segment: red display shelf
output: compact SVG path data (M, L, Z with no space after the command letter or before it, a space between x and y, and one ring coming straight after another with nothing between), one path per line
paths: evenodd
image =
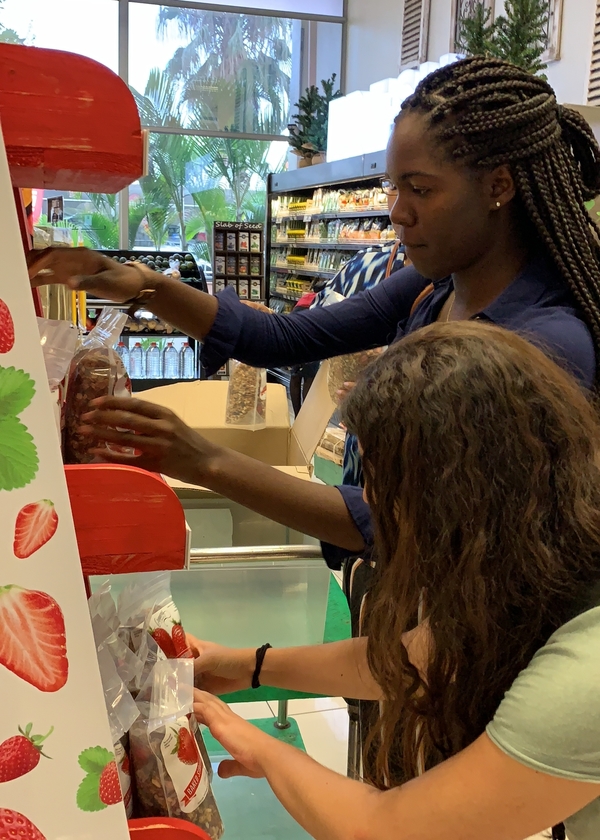
M177 496L161 477L133 467L101 464L65 466L65 471L83 572L86 576L183 569L185 565L187 533L184 512Z
M125 83L109 69L91 59L71 53L2 43L0 47L0 118L6 146L12 182L14 187L116 193L144 174L144 140L135 100Z

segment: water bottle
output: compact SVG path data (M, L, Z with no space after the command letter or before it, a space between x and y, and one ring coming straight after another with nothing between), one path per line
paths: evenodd
M169 342L164 353L164 378L169 379L178 379L180 375L180 362L178 350L174 347L172 342Z
M152 342L146 354L146 379L157 379L162 378L162 354L156 342Z
M145 357L140 342L136 342L130 353L129 363L130 367L130 377L133 379L141 379L145 378Z
M195 355L194 351L186 341L183 345L181 353L181 377L184 379L196 379L196 374Z
M117 344L116 351L120 357L127 372L131 377L130 366L130 355L129 350L126 344L122 341Z

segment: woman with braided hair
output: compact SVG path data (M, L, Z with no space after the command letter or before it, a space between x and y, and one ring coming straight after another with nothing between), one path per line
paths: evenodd
M62 283L120 302L144 302L161 318L203 341L203 364L210 375L230 356L255 366L294 365L382 346L435 321L482 320L522 333L575 375L587 390L596 386L596 354L600 341L600 254L597 231L583 203L600 192L600 150L587 123L576 113L557 104L553 90L545 81L503 61L474 57L442 68L426 78L403 106L390 140L384 189L396 198L390 216L402 233L411 266L391 275L374 288L332 306L307 310L290 317L267 314L241 304L231 287L213 298L139 265L123 266L95 252L84 249L35 251L29 259L32 284ZM372 541L371 516L360 487L329 487L306 482L193 437L192 453L184 435L164 433L174 417L165 411L153 422L147 403L132 400L117 426L124 429L143 427L163 448L146 452L134 463L206 486L273 519L321 539L326 560L333 566L348 555L363 555ZM143 436L137 436L135 447L143 451ZM123 412L126 405L116 402L110 404ZM129 461L111 451L111 459Z

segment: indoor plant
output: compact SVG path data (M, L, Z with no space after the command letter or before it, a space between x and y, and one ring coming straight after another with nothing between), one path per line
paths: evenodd
M331 79L321 81L323 95L315 85L308 87L295 106L299 112L291 117L293 121L289 126L289 143L294 153L301 158L299 166L304 166L325 161L329 110L329 102L341 96L341 90L334 91L336 74L332 74Z

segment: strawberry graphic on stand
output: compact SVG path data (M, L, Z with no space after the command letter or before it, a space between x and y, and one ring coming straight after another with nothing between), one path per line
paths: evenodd
M176 742L171 754L177 754L178 759L184 764L196 766L199 762L199 753L196 741L189 729L182 727L177 730L173 729L176 736Z
M98 746L84 750L79 757L79 765L87 773L77 790L77 805L81 810L90 812L102 810L108 806L122 802L122 794L119 779L119 775L114 753L102 747Z
M24 730L19 727L19 735L14 736L0 743L0 783L10 781L25 775L33 770L38 764L42 755L49 759L42 751L43 742L53 733L53 726L45 736L32 735L33 724L29 723Z
M15 336L14 325L12 317L8 307L4 301L0 300L0 354L6 353L13 349L15 341Z
M35 840L47 840L40 831L28 818L16 811L5 808L0 808L0 840Z
M25 589L15 585L7 585L0 588L0 664L25 681L44 692L56 692L66 684L68 676L64 617L58 604L52 597L43 592Z
M28 558L50 540L56 532L59 520L53 502L48 499L26 505L19 513L16 522L13 549L15 556L20 559Z

